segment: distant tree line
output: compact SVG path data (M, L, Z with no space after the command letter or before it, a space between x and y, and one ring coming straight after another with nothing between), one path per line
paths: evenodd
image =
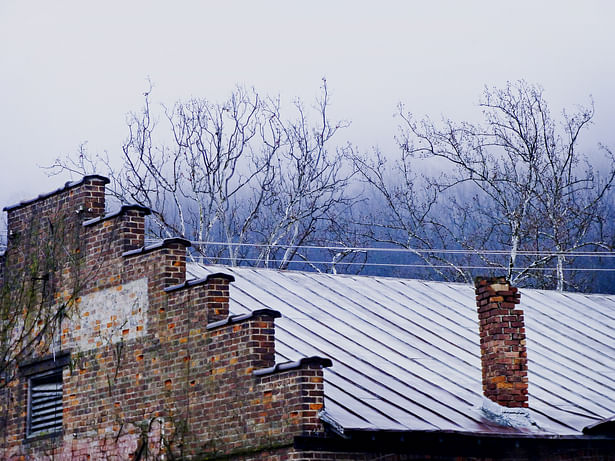
M553 116L539 86L520 81L501 88L486 88L480 102L484 114L480 123L414 117L402 104L397 109L400 122L396 152L360 152L341 137L349 122L331 120L329 93L324 79L316 105L309 107L297 99L289 111L277 98L263 97L255 90L237 87L225 102L195 98L154 109L147 91L142 110L129 114L121 164L115 164L106 156L90 154L83 148L75 155L57 159L51 171L80 174L101 173L111 178L110 193L120 202L138 203L154 210L149 231L153 237L181 236L194 242L192 258L211 263L391 275L466 282L479 273L503 274L519 286L588 291L615 291L615 279L613 251L615 246L614 154L603 144L588 153L579 144L594 115L593 104Z

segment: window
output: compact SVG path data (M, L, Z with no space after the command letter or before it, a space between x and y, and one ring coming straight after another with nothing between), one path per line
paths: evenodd
M21 374L27 381L27 403L27 415L26 438L57 435L62 433L63 413L63 371L70 361L70 355L67 351L39 359L35 359L20 365Z
M44 374L30 377L29 381L28 412L28 428L27 437L50 434L62 431L62 413L63 409L62 404L62 368Z

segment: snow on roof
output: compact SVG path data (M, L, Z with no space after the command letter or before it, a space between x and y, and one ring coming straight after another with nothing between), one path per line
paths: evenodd
M521 289L521 307L525 314L529 371L529 427L495 423L483 409L478 323L473 286L460 284L365 276L341 275L188 264L188 275L199 279L217 271L231 274L236 278L230 289L230 312L235 315L265 308L278 310L283 316L276 320L276 361L294 361L311 356L330 357L334 366L325 370L325 411L321 417L339 430L448 431L483 433L520 433L564 435L580 435L584 427L615 415L615 296L580 294L528 289Z

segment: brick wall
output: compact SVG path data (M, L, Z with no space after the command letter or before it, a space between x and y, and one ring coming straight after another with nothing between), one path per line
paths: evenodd
M0 447L3 459L134 459L140 452L143 459L179 456L209 456L291 446L294 435L323 432L317 415L323 404L322 367L330 364L322 359L305 360L279 369L274 366L274 320L279 314L274 311L259 311L247 316L229 317L228 298L232 277L222 273L197 282L185 283L186 240L172 239L148 247L144 246L145 217L149 211L139 206L124 206L116 213L104 215L104 179L92 176L42 198L9 208L9 229L20 234L44 215L63 222L72 237L69 251L79 257L75 268L60 267L55 277L51 307L66 303L66 316L62 323L61 350L70 352L70 364L63 371L63 434L54 437L26 440L27 379L18 376L6 389L4 409L8 416ZM26 266L27 257L13 258L7 267L18 274ZM25 255L23 240L12 240L7 254ZM45 343L36 354L42 356L49 352Z

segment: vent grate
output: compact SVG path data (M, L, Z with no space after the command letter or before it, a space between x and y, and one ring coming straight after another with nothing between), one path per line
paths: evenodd
M29 436L39 435L61 431L62 427L62 373L59 371L43 376L30 378Z

